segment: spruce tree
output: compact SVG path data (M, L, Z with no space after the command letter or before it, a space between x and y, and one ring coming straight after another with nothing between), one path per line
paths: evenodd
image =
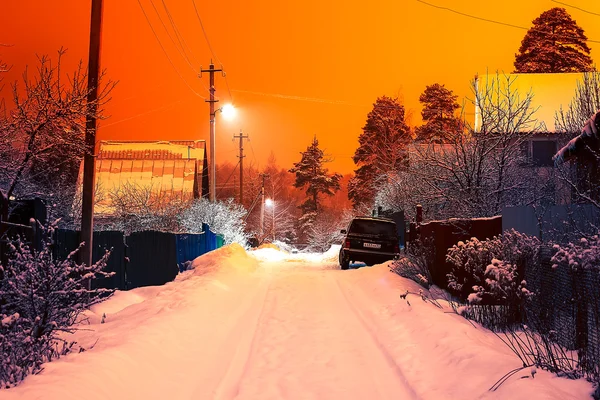
M593 70L592 60L590 56L590 49L587 44L587 38L582 28L578 26L565 9L556 7L544 12L533 21L533 27L529 29L521 43L521 46L514 62L515 73L553 73L584 72Z
M316 136L312 142L302 154L301 160L288 171L296 175L294 185L297 188L306 188L307 199L300 206L302 213L299 223L299 229L302 234L306 233L308 229L314 222L318 214L321 210L319 198L320 194L333 195L340 187L340 183L341 175L336 173L332 174L328 174L328 169L323 167L323 163L327 162L323 150L319 148L319 144Z
M374 198L376 182L390 172L400 170L407 157L406 147L412 139L410 128L405 121L405 107L399 103L398 99L384 96L377 99L367 117L367 121L359 138L359 145L352 159L358 167L355 171L355 175L350 181L348 187L348 196L356 208L362 205L370 206Z
M418 141L442 143L445 142L455 134L460 131L462 125L460 121L455 115L455 111L460 107L457 101L458 96L441 84L435 83L426 87L425 91L421 95L419 100L423 105L423 109L421 113L424 124L416 129L416 138Z

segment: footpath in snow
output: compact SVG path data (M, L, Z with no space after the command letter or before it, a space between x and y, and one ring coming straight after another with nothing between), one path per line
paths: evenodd
M230 245L194 260L194 269L179 275L175 281L163 286L142 288L116 294L90 311L75 338L83 346L95 346L86 352L70 355L48 364L41 374L29 377L19 387L0 391L0 399L342 399L528 399L591 399L592 386L583 380L571 381L540 370L532 379L527 370L514 376L495 392L487 391L504 374L520 366L519 361L493 334L414 296L408 296L410 304L399 296L407 290L418 292L420 288L414 283L391 273L387 265L341 271L337 268L337 248L323 254L290 254L269 248L247 253L240 246Z

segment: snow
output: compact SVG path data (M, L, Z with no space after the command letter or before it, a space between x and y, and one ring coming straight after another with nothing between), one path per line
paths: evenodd
M0 391L2 400L23 399L250 399L526 399L590 399L591 385L584 381L571 381L537 369L534 379L529 368L512 377L494 393L487 390L506 373L520 366L519 360L491 333L410 293L404 300L399 296L405 292L418 293L422 287L390 272L388 264L342 271L336 265L338 246L323 254L290 254L270 247L248 252L239 245L229 245L200 257L193 262L194 269L180 274L175 281L159 287L148 287L121 292L91 309L76 338L81 345L94 347L82 353L69 355L47 365L41 374L29 377L18 387Z

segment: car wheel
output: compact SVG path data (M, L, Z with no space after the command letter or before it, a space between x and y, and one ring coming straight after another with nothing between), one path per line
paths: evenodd
M349 267L350 261L349 256L346 255L342 249L339 254L339 263L342 270L347 270Z

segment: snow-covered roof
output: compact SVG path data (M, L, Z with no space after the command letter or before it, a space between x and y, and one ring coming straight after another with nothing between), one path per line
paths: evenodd
M124 188L130 189L148 190L154 195L167 199L187 200L201 196L202 176L205 154L204 141L100 141L98 151L98 156L95 163L97 196L94 213L102 215L111 215L114 211L110 194ZM83 173L83 162L80 169L78 185L80 191Z

